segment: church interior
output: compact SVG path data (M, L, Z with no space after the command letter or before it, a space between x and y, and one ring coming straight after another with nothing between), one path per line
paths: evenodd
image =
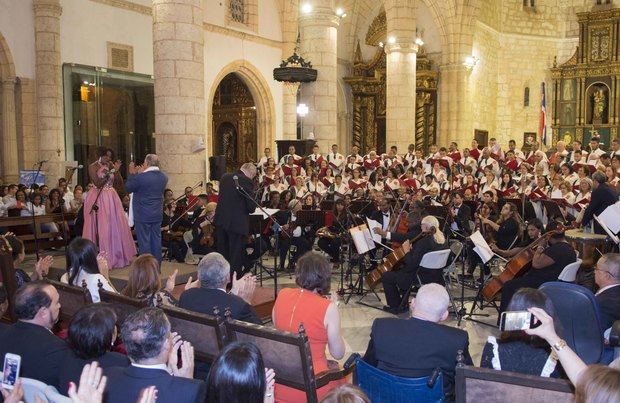
M53 189L64 180L65 187L95 194L91 167L109 152L119 164L109 171L126 181L138 172L135 167L155 154L173 197L164 201L188 207L163 230L164 259L159 269L162 287L174 272L177 299L189 277L196 279L202 253L192 252L192 224L184 234L166 237L178 219L184 220L194 199L207 212L215 194L224 199L224 175L233 173L236 187L245 163L253 163L259 203L269 209L270 194L295 187L301 165L308 162L324 183L319 161L311 158L315 146L335 179L325 197L314 188L316 209L333 196L329 209L338 210L338 176L349 174L349 199L357 197L354 171L362 169L363 193L377 212L388 190L371 189L373 154L390 182L390 171L401 163L400 190L412 180L411 201L399 205L403 192L392 186L392 219L406 213L428 176L438 184L437 220L449 243L461 228L453 211L456 172L469 163L440 156L439 146L448 152L480 150L473 175L483 177L483 150L502 156L495 174L497 215L487 227L501 232L503 206L514 202L523 219L518 228L526 237L534 219L542 222L549 232L553 216L566 218L566 237L582 266L571 282L585 287L591 302L603 289L600 269L611 275L608 287L620 284L620 270L600 268L617 264L618 239L608 227L597 244L586 235L571 236L594 205L597 173L606 175L608 188L617 191L620 174L620 0L183 0L0 0L0 186L23 184L26 198L32 184ZM455 358L456 374L442 378L444 389L453 381L452 390L437 400L416 389L420 399L395 395L380 401L486 401L490 402L585 401L583 387L560 351L567 344L584 367L609 365L620 353L620 320L577 345L578 335L544 346L563 362L560 376L516 370L507 363L515 350L499 353L504 335L499 298L482 300L481 288L517 259L487 245L490 254L500 257L480 261L480 280L465 273L475 245L468 235L458 242L468 256L451 255L452 267L442 280L450 298L444 325L467 332L469 361ZM416 310L407 301L423 288L408 286L404 306L392 307L383 289L365 289L364 272L382 263L372 252L355 261L352 240L344 263L331 256L331 290L339 290L339 324L346 356L326 355L346 370L351 353L367 354L371 337L380 355L373 320L408 317ZM0 234L16 233L26 253L20 264L34 280L41 256L54 256L47 278L70 270L69 243L73 238L75 211L53 210L41 196L42 218L36 222L33 192L29 214L2 212L3 189L0 198ZM278 228L268 238L264 220L252 248L270 248L253 263L257 292L253 304L267 328L276 327L278 290L302 286L292 258L302 249L329 252L312 238L309 246L294 243L292 231L285 255L278 254ZM287 401L281 388L305 390L307 402L326 397L322 390L336 381L315 374L291 375L259 333L238 330L237 340L255 341L268 364L275 366L275 401ZM532 175L531 190L546 180L550 193L567 181L569 174L553 179L562 170L559 154L575 174L569 185L572 202L555 209L518 190L517 176ZM610 402L620 398L620 361L600 375L616 386L599 384L587 393L605 390ZM120 291L132 278L130 263L111 268L108 280ZM606 163L574 160L575 142L594 155L593 140L610 162ZM14 266L0 242L0 274L10 295L19 292L5 280ZM217 357L199 336L192 343L199 358L212 365ZM581 315L574 322L596 315L564 296L560 305ZM532 163L528 174L505 170L511 150L519 164ZM137 196L118 191L128 217L133 217ZM282 175L273 189L267 168L271 158ZM589 182L592 196L578 208L581 182ZM481 204L493 178L475 188L474 199ZM167 312L172 326L185 326L189 333L203 330L182 323L181 317ZM511 203L502 178L506 171L516 196ZM172 260L172 241L181 244L183 260ZM382 242L388 242L392 220L377 232ZM540 256L530 244L529 267L535 267ZM327 155L332 153L347 157L339 169ZM423 173L407 172L407 161L419 163ZM471 206L472 232L479 216L466 196L464 203ZM448 179L442 183L434 169L445 165ZM537 149L548 164L538 173ZM4 321L15 322L13 300ZM350 380L370 396L382 394ZM316 356L302 358L298 366L312 365ZM466 193L466 171L460 171L461 190ZM384 386L403 378L388 373ZM392 250L378 243L386 262ZM215 214L214 235L224 226ZM309 171L302 186L315 186ZM582 165L587 179L576 177ZM494 345L495 361L487 358ZM556 234L546 238L552 248ZM274 399L267 389L264 400ZM486 359L490 369L479 368ZM588 382L597 382L592 371ZM323 400L331 402L372 400Z

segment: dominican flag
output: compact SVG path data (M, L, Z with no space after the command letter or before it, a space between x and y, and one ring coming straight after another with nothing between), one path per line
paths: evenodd
M539 125L539 135L542 140L542 144L546 144L547 137L546 116L546 89L545 84L543 81L541 84L541 111Z

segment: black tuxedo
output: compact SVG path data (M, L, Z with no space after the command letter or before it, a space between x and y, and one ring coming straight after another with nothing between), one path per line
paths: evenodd
M596 295L596 299L599 305L600 311L602 329L605 330L611 327L616 320L620 320L620 285L616 285Z
M105 374L107 378L106 390L104 394L104 402L117 403L127 402L128 403L133 403L137 401L141 390L150 386L156 386L158 392L157 401L165 402L188 403L201 403L205 401L206 395L206 385L203 381L172 376L167 372L161 369L140 368L134 366L124 367L113 367L106 370Z
M469 339L466 331L432 322L413 318L406 319L388 318L379 318L373 322L370 341L363 360L381 370L394 375L404 377L421 377L431 375L435 368L441 368L444 376L444 393L449 394L454 393L454 378L457 354L458 350L463 350L466 365L473 365L468 349Z
M179 302L179 307L185 309L213 316L213 309L216 305L223 316L225 308L230 308L232 318L238 320L258 324L262 323L254 309L246 302L241 298L233 294L226 293L219 289L197 288L192 288L182 293Z
M115 352L106 352L103 356L92 359L85 359L77 357L74 352L70 352L67 356L59 375L59 392L66 395L67 393L69 382L73 382L77 385L79 383L82 371L84 366L94 361L98 362L100 368L102 368L105 376L107 368L116 367L126 367L130 365L129 358L125 355Z
M255 210L255 205L252 200L247 198L237 188L233 177L237 175L239 186L251 197L253 197L253 183L243 172L238 171L232 174L228 173L223 175L220 180L220 188L218 206L215 213L214 222L216 226L216 234L217 250L229 261L232 271L240 272L243 260L242 258L245 254L243 248L245 244L245 238L249 233L249 219L248 215Z
M593 215L599 215L608 207L618 202L618 194L615 189L606 184L600 184L596 189L592 191L591 197L591 201L584 213L582 222L584 226L590 223L593 218ZM598 223L595 223L595 232L601 234L605 234L605 233Z
M5 353L12 353L22 356L20 376L38 380L55 387L59 387L59 373L66 357L70 351L68 345L62 340L54 335L47 328L37 325L19 321L0 333L0 358L4 359Z
M372 213L370 217L371 219L376 221L382 225L382 229L384 226L386 223L389 227L389 221L392 217L390 216L394 213L388 213L391 215L387 216L384 216L382 211L378 210L377 210L373 212ZM384 223L384 219L388 221Z
M471 230L469 221L472 220L471 210L469 206L463 203L458 207L457 213L454 217L454 221L457 225L459 230L464 233L468 235L471 233ZM452 207L455 209L457 207Z

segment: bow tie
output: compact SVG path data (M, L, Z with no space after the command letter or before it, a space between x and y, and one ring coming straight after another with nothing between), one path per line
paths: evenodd
M389 216L389 213L383 213L384 216Z

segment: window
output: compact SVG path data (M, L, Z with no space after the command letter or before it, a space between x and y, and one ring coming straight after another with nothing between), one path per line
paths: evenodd
M534 8L535 6L535 0L523 0L523 7L526 8Z
M525 87L524 92L524 107L528 107L530 102L530 89L529 87Z
M238 23L246 24L246 9L245 0L230 0L229 6L230 16L231 20Z

